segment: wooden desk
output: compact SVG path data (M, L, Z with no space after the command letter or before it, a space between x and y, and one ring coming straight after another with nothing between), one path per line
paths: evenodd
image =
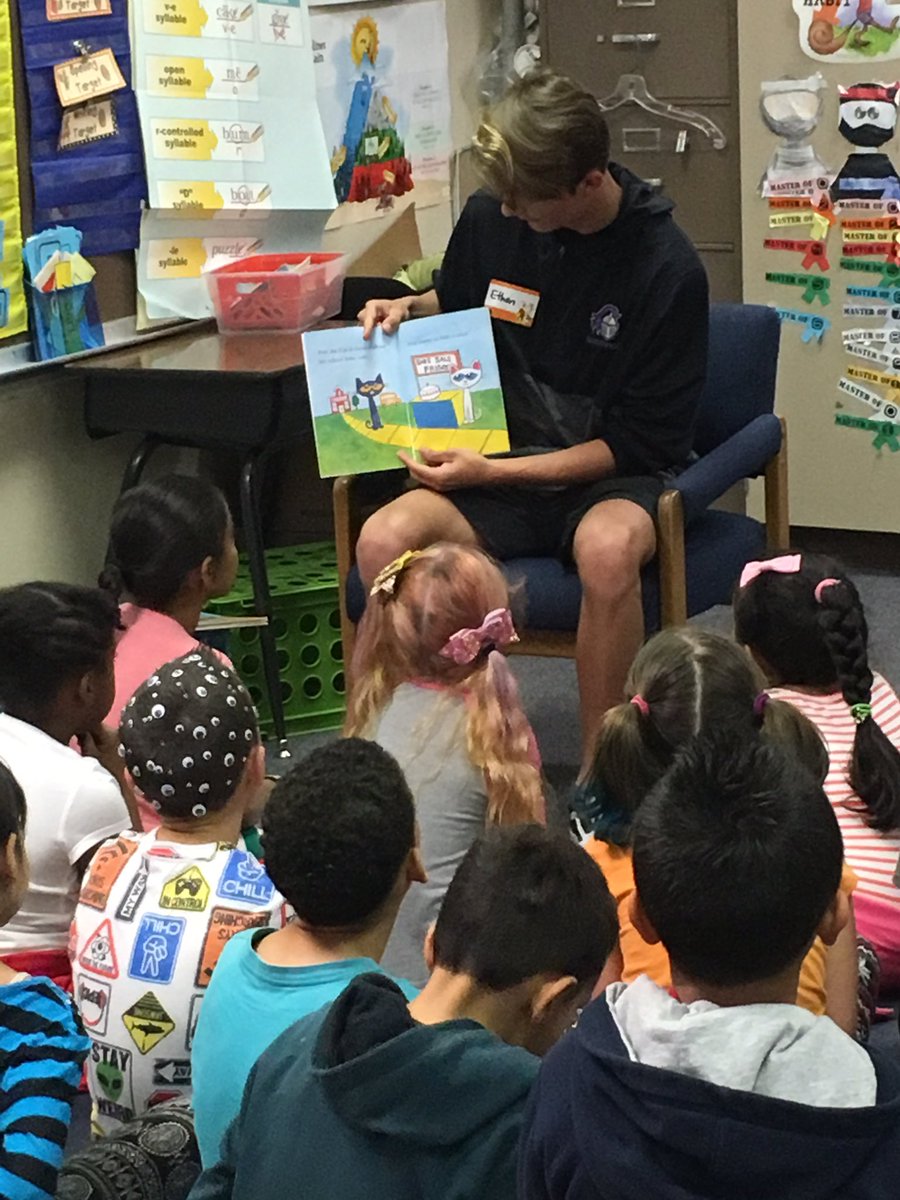
M256 334L221 337L205 323L201 329L191 329L170 338L72 363L67 368L83 377L85 390L84 413L88 435L96 438L129 431L144 435L124 472L122 490L135 485L152 453L162 444L238 451L242 456L240 491L243 524L253 586L255 612L267 621L260 629L263 662L273 719L282 754L287 757L284 716L274 637L271 626L272 612L259 507L258 467L269 451L313 435L299 334Z

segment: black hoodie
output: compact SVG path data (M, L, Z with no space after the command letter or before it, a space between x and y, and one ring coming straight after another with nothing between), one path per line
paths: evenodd
M751 1006L758 1011L716 1010L714 1005L682 1006L665 996L645 1011L631 1050L609 998L625 985L615 986L586 1009L578 1026L545 1059L527 1116L520 1157L520 1200L896 1200L900 1186L900 1068L892 1062L874 1059L874 1102L862 1107L818 1107L712 1083L697 1070L697 1029L724 1017L734 1030L733 1057L745 1067L763 1046L758 1070L782 1072L788 1062L802 1063L806 1036L823 1055L817 1072L840 1090L843 1078L858 1075L865 1052L840 1034L830 1021L784 1006L784 1034L753 1039L749 1022L773 1022L774 1005ZM713 1077L728 1078L731 1049L720 1038L717 1059L710 1064ZM650 1065L643 1059L648 1047L681 1066L678 1071ZM677 1020L654 1020L652 1010L679 1009Z
M483 306L492 280L541 293L532 327L494 319L493 324L512 449L521 452L562 448L603 437L611 448L619 476L655 473L685 464L691 451L697 406L705 379L708 332L708 290L705 271L692 244L671 218L673 204L625 169L611 163L610 172L624 190L619 214L611 224L596 234L581 235L569 230L537 234L521 219L503 217L498 201L481 192L469 199L451 238L436 287L443 312Z
M387 976L369 974L356 977L329 1009L299 1021L278 1038L262 1056L249 1077L240 1113L223 1141L221 1162L203 1174L191 1193L191 1200L286 1200L290 1197L316 1200L515 1200L515 1154L528 1094L540 1062L525 1050L510 1046L473 1020L454 1020L431 1026L417 1024L409 1014L406 998Z

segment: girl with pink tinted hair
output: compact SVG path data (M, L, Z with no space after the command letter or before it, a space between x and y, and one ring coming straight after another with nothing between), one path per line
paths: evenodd
M486 824L511 825L545 820L540 761L534 736L520 702L515 680L502 651L517 639L510 611L508 585L496 562L479 549L440 542L423 551L406 552L377 575L356 642L345 734L374 739L398 759L415 797L423 857L429 880L407 894L383 959L385 970L421 985L429 974L423 949L426 934L459 862Z

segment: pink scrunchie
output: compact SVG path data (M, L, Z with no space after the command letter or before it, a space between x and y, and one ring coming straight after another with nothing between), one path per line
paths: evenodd
M473 662L486 646L491 645L502 648L519 640L513 624L511 613L508 608L499 608L488 613L478 628L463 628L453 634L442 648L440 654L459 665L465 665Z

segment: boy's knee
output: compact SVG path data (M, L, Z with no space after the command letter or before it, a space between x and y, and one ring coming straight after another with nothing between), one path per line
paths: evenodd
M587 519L577 529L573 547L573 554L584 591L598 598L614 600L626 594L638 585L641 568L652 552L652 523L646 527L642 521L619 522Z
M411 534L409 524L402 515L391 512L391 505L372 513L362 527L356 549L357 562L364 582L368 586L378 571L406 550L412 548L409 543Z

